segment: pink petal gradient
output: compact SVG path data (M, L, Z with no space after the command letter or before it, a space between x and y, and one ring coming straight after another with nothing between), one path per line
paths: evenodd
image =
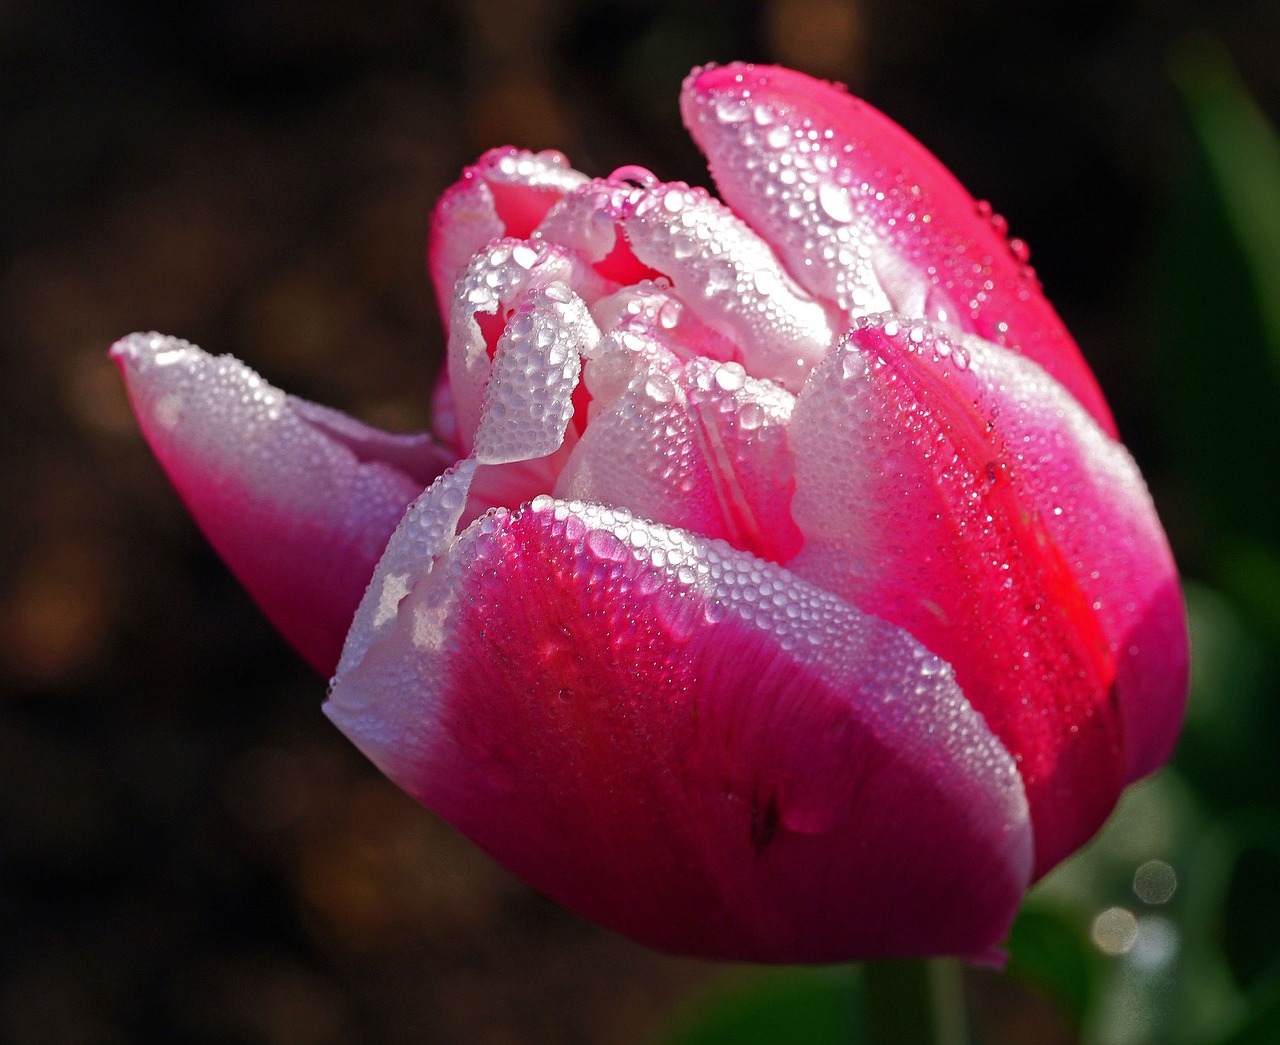
M387 775L548 896L593 920L665 951L763 961L828 961L957 952L989 960L1016 911L1030 871L1031 843L1022 788L1014 763L958 689L948 667L908 636L775 566L711 541L640 520L622 511L540 497L529 506L480 519L433 563L414 556L397 612L371 640L349 643L325 711Z
M337 412L285 395L231 356L212 357L184 341L154 334L134 334L114 344L111 353L124 374L134 409L151 448L208 539L276 628L316 670L327 676L334 669L355 610L388 539L409 504L454 458L426 436L398 436L375 430Z
M890 119L839 87L781 67L734 64L695 70L686 81L681 101L685 124L709 160L712 175L724 200L775 248L796 279L818 297L836 303L850 319L891 309L914 317L951 322L1034 359L1070 390L1109 435L1116 435L1111 413L1077 347L1040 288L1040 284L986 207L978 203L933 155Z
M1128 452L1108 437L1061 386L1030 360L971 336L954 338L939 327L891 315L864 318L814 374L795 407L790 435L796 458L795 518L807 542L788 567L905 629L953 665L963 690L1019 761L1035 825L1038 875L1090 838L1110 812L1123 786L1168 758L1181 719L1187 680L1187 639L1176 569L1145 486Z

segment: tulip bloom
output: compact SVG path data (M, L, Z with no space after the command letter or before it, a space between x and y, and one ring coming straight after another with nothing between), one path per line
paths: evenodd
M696 70L683 86L684 121L707 157L721 198L633 167L591 180L557 154L493 150L444 195L433 219L429 265L448 325L448 358L431 435L395 437L277 391L240 363L158 335L134 335L114 346L147 439L209 538L287 639L333 682L326 713L392 779L545 894L593 920L658 948L698 955L768 961L822 961L944 954L991 958L1030 883L1092 837L1126 785L1162 765L1175 743L1187 685L1187 641L1177 572L1147 491L1085 362L1000 222L902 129L842 89L784 69L734 65Z

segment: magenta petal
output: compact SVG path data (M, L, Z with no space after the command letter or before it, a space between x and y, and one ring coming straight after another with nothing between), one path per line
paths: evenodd
M1174 563L1144 484L1130 456L1095 424L1066 390L1026 358L973 337L953 338L939 328L890 316L865 318L816 372L797 402L790 431L796 462L795 518L807 543L789 567L907 630L953 664L967 696L1020 762L1036 833L1038 875L1089 839L1110 812L1123 785L1167 759L1180 721L1186 689L1187 640Z
M625 512L543 498L515 513L500 512L473 525L430 570L411 579L393 628L366 647L349 648L325 710L390 777L536 887L572 910L657 948L699 955L765 961L826 961L944 953L986 954L1004 937L1028 880L1031 844L1021 783L1009 755L962 696L948 667L905 634L776 567L713 542L637 520Z
M682 101L685 124L706 155L722 198L772 244L797 279L816 295L837 303L852 318L885 310L955 324L1034 359L1066 386L1109 434L1116 434L1110 412L1079 350L1040 289L1037 279L992 219L989 207L980 206L935 157L890 119L843 89L784 68L736 64L695 70L686 81Z
M333 411L284 395L231 356L212 357L183 341L155 334L134 334L113 345L112 355L121 368L143 432L170 479L212 544L275 626L311 665L327 676L335 666L353 614L388 539L404 511L425 484L450 462L428 437L388 435Z

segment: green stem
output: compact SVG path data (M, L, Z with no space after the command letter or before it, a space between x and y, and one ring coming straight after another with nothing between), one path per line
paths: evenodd
M902 961L869 963L863 967L863 991L868 1045L969 1045L960 966L955 959L937 959L929 961Z

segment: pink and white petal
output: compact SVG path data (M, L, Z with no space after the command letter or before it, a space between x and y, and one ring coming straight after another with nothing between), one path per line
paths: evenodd
M740 363L698 358L683 362L667 346L669 330L634 316L603 339L595 357L587 362L584 380L591 397L590 421L554 486L555 496L622 506L645 518L727 541L734 547L773 561L785 561L795 554L804 541L789 512L795 481L786 430L795 397L773 382L748 377Z
M593 352L601 336L585 303L565 284L556 282L528 293L511 316L498 343L490 378L484 393L473 453L480 464L501 465L547 456L563 446L567 427L574 414L573 394L578 385L582 355Z
M623 506L640 516L714 537L729 537L707 459L681 386L679 361L656 340L632 329L605 337L598 357L587 362L584 381L591 396L590 421L568 457L553 490L557 496Z
M448 348L448 378L453 398L458 438L464 452L470 452L481 417L481 404L492 369L492 361L510 312L531 292L561 281L593 300L599 285L568 250L545 241L497 240L475 256L454 288Z
M387 635L393 627L400 603L409 591L410 579L424 577L455 539L460 521L467 507L470 489L478 465L470 459L458 462L444 472L409 506L388 542L353 617L336 670L337 675L347 671L360 651Z
M1185 641L1173 563L1141 478L1125 450L1104 434L1069 394L1031 361L974 337L956 338L925 323L890 317L866 317L815 374L795 405L790 434L796 461L795 519L806 541L790 568L906 629L952 664L969 699L1019 760L1035 825L1038 876L1088 839L1108 815L1123 785L1170 744L1185 694Z
M795 483L788 429L795 400L793 396L774 382L750 377L738 363L699 359L686 363L680 379L692 416L696 422L729 535L729 543L771 561L785 562L796 555L804 542L790 512Z
M550 150L537 153L506 147L491 150L464 171L462 177L443 194L433 213L428 253L429 268L446 323L456 281L465 271L472 257L495 239L503 237L527 238L548 212L564 195L588 181L587 176L571 168L563 154Z
M431 433L441 444L455 449L455 458L464 456L460 446L456 410L447 367L440 371L431 399Z
M683 361L697 357L728 361L744 359L742 349L727 337L703 323L669 287L646 279L638 284L623 287L614 293L598 300L592 306L592 312L602 332L608 333L634 324L648 330L659 329L663 332L663 344Z
M638 520L624 512L542 498L515 513L499 512L472 525L425 577L413 578L392 630L353 655L334 683L326 712L387 775L540 891L584 916L657 948L712 957L777 962L850 960L951 953L987 956L1005 935L1029 878L1030 843L1025 800L1013 760L962 695L948 667L907 635L772 565L714 542Z
M799 390L812 367L823 358L835 340L835 329L825 307L800 287L785 270L769 245L723 204L701 189L675 183L657 185L636 197L625 210L621 227L638 261L669 277L678 295L700 319L743 349L743 363L754 377L774 379L793 392Z
M534 238L556 243L573 251L602 278L616 285L628 285L655 278L660 274L638 259L621 231L621 221L644 191L623 179L597 179L568 195L549 212L534 234Z
M231 356L212 357L184 341L155 334L134 334L114 344L111 354L123 372L141 428L162 466L210 542L286 640L316 669L327 676L335 667L350 620L388 539L404 511L430 479L449 464L449 453L422 436L391 436L332 411L285 395Z
M851 318L886 310L957 325L1036 360L1075 396L1109 435L1116 434L1110 412L1079 350L1042 292L1038 280L985 206L979 205L938 160L894 122L841 88L783 68L739 64L695 70L686 81L681 103L686 125L707 157L723 199L772 245L795 277L813 294L836 303Z
M1105 434L1058 383L1028 360L973 337L957 343L963 355L952 354L951 369L967 355L968 365L956 371L956 385L964 402L974 402L980 416L991 419L1000 434L1010 483L1020 484L1023 509L1032 511L1094 615L1115 664L1114 699L1119 703L1128 784L1163 766L1172 754L1184 714L1189 668L1187 624L1177 568L1145 483L1128 450Z

